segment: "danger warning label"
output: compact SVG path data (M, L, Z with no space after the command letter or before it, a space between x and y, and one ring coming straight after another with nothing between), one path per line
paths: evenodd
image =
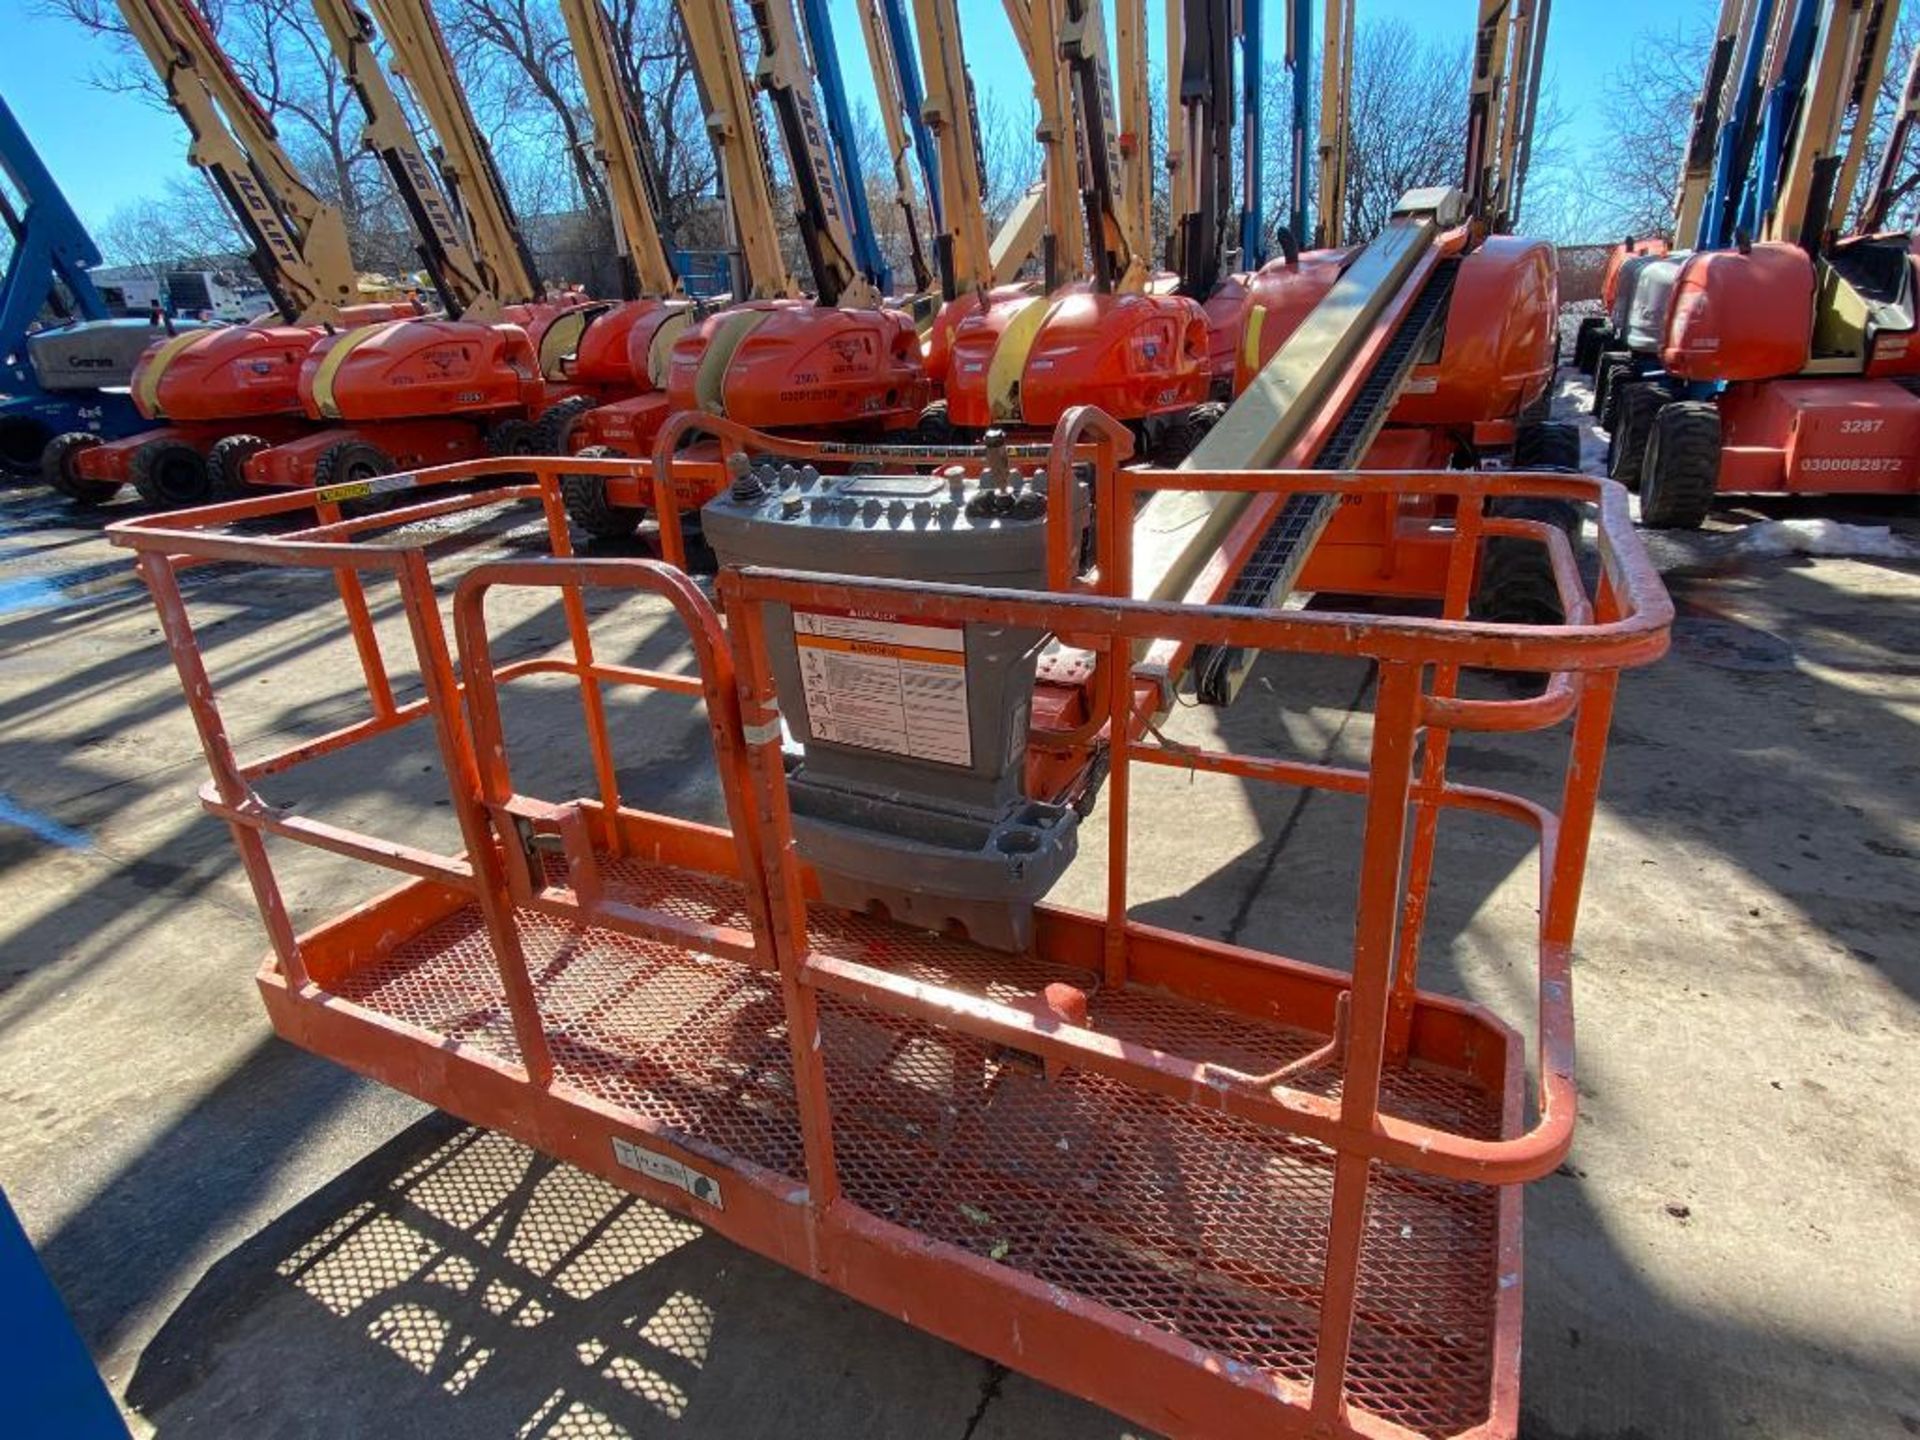
M960 626L918 624L842 614L794 611L793 620L809 726L817 739L965 767L972 763L968 709L964 629Z

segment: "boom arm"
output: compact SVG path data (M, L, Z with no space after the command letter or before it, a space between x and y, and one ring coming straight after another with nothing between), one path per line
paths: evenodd
M1698 239L1699 248L1722 248L1731 243L1746 183L1759 113L1761 73L1772 25L1775 0L1754 0L1745 23L1745 43L1741 50L1741 64L1715 154L1713 179L1705 206Z
M894 202L901 212L906 231L916 291L927 292L934 281L922 248L908 163L909 128L929 200L929 214L937 230L940 224L938 161L934 156L932 139L923 117L925 101L918 68L909 44L903 42L909 34L899 0L861 0L860 16L891 160L895 187Z
M854 235L843 213L837 174L813 91L813 78L790 0L751 0L760 39L759 83L771 98L797 192L797 220L821 305L871 306L880 303L875 277L864 274L855 249Z
M1470 218L1488 221L1499 204L1502 107L1502 94L1507 88L1509 34L1514 6L1507 0L1480 0L1469 97L1465 174L1463 182Z
M1354 0L1326 0L1320 114L1319 118L1317 216L1314 244L1316 248L1337 248L1344 245L1350 144L1349 108L1353 60Z
M1116 199L1121 183L1112 117L1111 75L1106 62L1106 37L1097 0L1066 0L1057 63L1064 62L1073 81L1082 178L1082 199L1096 291L1139 290L1145 286L1146 269L1143 238L1129 234L1128 217Z
M1253 270L1264 262L1266 252L1264 190L1264 126L1263 122L1264 38L1263 0L1243 0L1241 31L1242 111L1242 202L1238 227L1242 269Z
M939 171L940 205L936 213L934 247L944 297L950 300L970 291L985 296L995 279L986 227L981 162L972 115L964 52L955 0L916 0L919 44L927 88L923 116L933 136Z
M1064 276L1081 274L1086 264L1085 240L1073 202L1079 188L1071 118L1073 104L1065 71L1058 59L1059 32L1053 0L1003 0L1006 12L1029 69L1040 114L1035 136L1042 146L1045 220L1041 244L1046 289L1053 290Z
M1231 190L1234 95L1231 0L1181 0L1178 31L1170 14L1168 36L1170 89L1177 91L1182 160L1171 194L1173 217L1169 261L1180 277L1180 292L1204 300L1219 282L1226 243Z
M5 169L22 203L18 213L6 202L4 217L15 242L0 288L0 360L17 353L30 325L48 304L64 315L69 309L85 320L107 319L108 311L88 272L102 263L99 251L3 99L0 99L0 166Z
M1892 48L1899 0L1878 0L1871 8L1846 102L1852 116L1847 147L1834 185L1824 199L1824 229L1830 238L1845 223L1845 212L1857 185Z
M636 109L614 59L615 39L600 0L559 0L593 121L596 159L605 176L614 215L616 237L623 254L629 298L679 295L680 285L659 232L648 187Z
M1728 99L1729 81L1746 0L1723 0L1705 84L1694 106L1687 146L1683 152L1681 176L1676 188L1674 242L1682 247L1696 243L1714 171L1715 146L1721 127L1721 118Z
M190 130L189 162L209 176L252 245L254 266L280 312L292 321L331 320L357 293L357 280L340 212L320 199L306 184L280 146L273 123L220 50L207 21L190 0L118 0L132 34L160 78L168 100Z
M1312 0L1287 0L1288 22L1286 64L1292 83L1292 120L1288 224L1296 243L1308 240L1307 159L1312 112L1309 78L1313 47Z
M782 256L767 161L755 117L754 102L728 0L680 0L680 9L707 112L706 123L722 178L744 273L746 297L758 299L798 295L799 289Z
M1150 257L1152 232L1152 155L1146 22L1143 0L1117 0L1115 41L1118 76L1118 145L1121 175L1119 217L1130 250L1144 262Z
M347 0L313 0L314 8L331 47L368 118L362 141L379 157L392 178L419 238L419 253L444 309L455 318L472 312L477 320L498 309L493 286L461 221L426 156L374 50L375 34L371 20Z
M439 167L452 199L462 217L487 286L486 297L504 304L540 299L542 287L490 149L475 120L429 0L370 0L374 17L394 56L394 69L411 87L439 144Z

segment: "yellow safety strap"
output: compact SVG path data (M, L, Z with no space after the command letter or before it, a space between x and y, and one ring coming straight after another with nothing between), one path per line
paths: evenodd
M1001 333L989 361L987 380L990 418L995 422L1017 423L1021 418L1019 388L1032 348L1045 321L1053 311L1053 302L1037 298L1025 304Z
M165 418L157 397L157 387L166 369L185 350L208 339L215 331L210 328L180 332L164 342L140 375L135 396L138 407L146 417L156 419Z
M338 372L348 356L356 349L377 335L382 335L412 322L400 320L353 330L337 338L324 356L316 372L313 387L313 398L322 418L343 419L337 406L333 388Z
M724 389L726 373L740 344L765 320L770 312L763 310L748 310L726 316L717 328L700 363L696 378L695 406L708 414L725 415Z

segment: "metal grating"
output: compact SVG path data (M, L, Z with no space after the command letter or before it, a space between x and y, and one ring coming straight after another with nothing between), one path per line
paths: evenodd
M1313 1142L1137 1091L1105 1077L1069 1070L1049 1080L1033 1057L825 994L819 1009L837 1167L847 1198L873 1214L1071 1290L1237 1363L1311 1381L1334 1152ZM681 1135L798 1179L805 1172L777 980L741 964L522 910L517 917L560 1079ZM1377 1167L1367 1215L1349 1384L1352 1401L1419 1434L1452 1435L1485 1419L1490 1397L1498 1192ZM1258 1073L1308 1053L1325 1037L1143 989L1102 991L1091 973L816 907L809 928L817 950L955 989L1014 1002L1059 979L1087 988L1094 1028L1166 1051ZM361 967L338 987L344 998L508 1060L518 1058L490 944L476 909L462 911ZM1500 1098L1453 1074L1415 1067L1386 1074L1382 1109L1485 1139L1499 1135ZM606 860L607 888L622 899L723 923L744 924L741 890L731 882L628 860ZM1339 1075L1330 1068L1296 1077L1299 1088L1336 1095Z

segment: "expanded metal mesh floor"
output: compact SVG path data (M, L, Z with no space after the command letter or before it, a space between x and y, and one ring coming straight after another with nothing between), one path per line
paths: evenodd
M967 1036L823 994L822 1037L837 1166L846 1197L871 1213L1091 1298L1234 1362L1306 1383L1312 1370L1332 1180L1332 1151L1318 1144L1154 1096L1079 1070L1046 1077L1036 1061ZM805 1172L778 981L741 964L522 910L520 930L560 1080L687 1137L796 1179ZM1455 1434L1485 1419L1490 1393L1498 1192L1375 1166L1348 1383L1354 1403L1423 1435ZM1311 1052L1325 1037L1216 1010L1155 991L1100 991L1092 974L817 908L809 929L819 951L971 993L1016 1002L1063 978L1090 990L1093 1028L1173 1053L1258 1074ZM360 967L336 987L343 998L506 1060L519 1058L489 941L477 910L469 907ZM1383 1109L1482 1139L1498 1137L1501 1098L1449 1073L1413 1068L1386 1075ZM608 889L621 900L744 927L740 889L729 882L624 860L606 861ZM1322 1070L1294 1078L1300 1088L1335 1094L1338 1074Z

